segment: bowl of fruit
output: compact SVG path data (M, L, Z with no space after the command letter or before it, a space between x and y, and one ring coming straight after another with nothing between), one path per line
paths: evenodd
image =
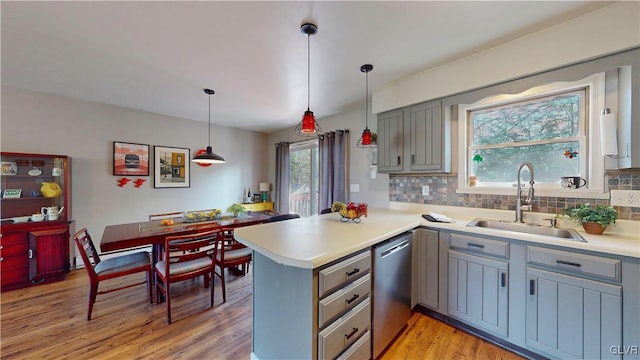
M337 201L332 203L331 210L333 212L338 212L341 217L340 221L347 222L351 221L355 223L360 223L362 216L367 217L368 212L368 208L366 203L357 203L353 202L345 203Z

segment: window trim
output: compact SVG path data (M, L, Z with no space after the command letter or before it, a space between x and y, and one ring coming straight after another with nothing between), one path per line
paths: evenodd
M458 147L458 182L457 193L478 194L515 195L515 187L471 187L467 186L469 162L469 131L467 114L471 111L492 106L498 106L516 101L525 101L529 99L589 87L586 96L587 101L585 139L581 139L588 154L588 159L583 156L581 167L585 169L589 184L589 188L571 189L536 187L536 196L591 198L606 199L610 195L605 191L604 174L604 158L600 152L600 132L598 124L600 112L605 106L605 73L601 72L587 77L581 80L569 82L556 82L534 87L517 94L501 94L489 96L471 104L458 104L458 132L459 136ZM513 169L515 179L518 169Z

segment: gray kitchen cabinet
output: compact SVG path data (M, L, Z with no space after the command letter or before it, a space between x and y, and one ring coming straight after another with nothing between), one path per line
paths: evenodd
M278 263L258 252L253 253L254 258L253 305L254 310L253 329L253 357L260 359L334 359L338 357L346 359L367 359L371 357L371 272L372 268L371 251L367 250L341 259L316 269L299 268Z
M527 279L529 286L526 308L526 341L527 345L554 357L561 358L595 359L604 358L620 358L619 354L613 354L609 349L622 343L622 287L554 272L531 268L527 268Z
M439 288L439 270L438 272L439 263L438 259L439 253L439 236L438 231L426 229L419 229L416 231L417 241L414 241L418 252L418 270L417 274L418 284L418 303L434 310L438 310Z
M441 101L432 101L404 108L383 113L378 115L378 172L385 173L412 173L445 172L450 171L450 155L449 126L443 116L442 105Z
M527 246L527 268L526 272L528 293L526 303L526 344L553 357L586 359L613 358L620 358L620 354L612 350L612 346L623 344L623 327L622 288L619 284L622 262L618 259L601 256L597 256L535 246ZM600 279L610 280L616 283L605 282Z
M384 173L399 172L403 170L403 153L404 145L403 141L404 117L404 110L396 110L382 114L378 116L377 153L378 159L378 172Z
M448 291L448 312L450 316L474 326L482 330L502 336L508 336L508 263L492 259L449 250Z
M408 149L409 171L443 171L443 142L444 138L442 110L440 101L436 101L410 107L408 113L409 117L408 126Z

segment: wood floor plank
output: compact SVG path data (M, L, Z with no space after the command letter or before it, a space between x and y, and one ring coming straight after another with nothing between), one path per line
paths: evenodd
M99 296L94 308L91 322L86 320L88 301L88 277L83 269L71 272L64 281L11 291L0 294L0 358L6 359L249 359L251 352L252 301L251 275L227 282L227 302L223 304L220 283L216 282L215 307L209 309L209 290L203 287L202 281L187 281L172 286L172 325L166 325L166 304L155 305L148 302L145 285ZM382 357L383 360L400 359L521 359L517 355L420 313L415 313L404 330ZM116 286L144 275L134 275L104 283L105 287Z

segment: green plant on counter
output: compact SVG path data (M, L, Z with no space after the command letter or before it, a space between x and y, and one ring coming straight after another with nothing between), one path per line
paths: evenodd
M246 212L246 209L241 204L235 203L234 202L227 210L227 212L232 213L236 216L239 214L242 214Z
M617 211L611 206L597 205L593 206L587 203L571 208L566 208L562 210L562 215L568 216L571 219L581 224L588 223L597 223L605 227L612 223L615 223L618 218Z

